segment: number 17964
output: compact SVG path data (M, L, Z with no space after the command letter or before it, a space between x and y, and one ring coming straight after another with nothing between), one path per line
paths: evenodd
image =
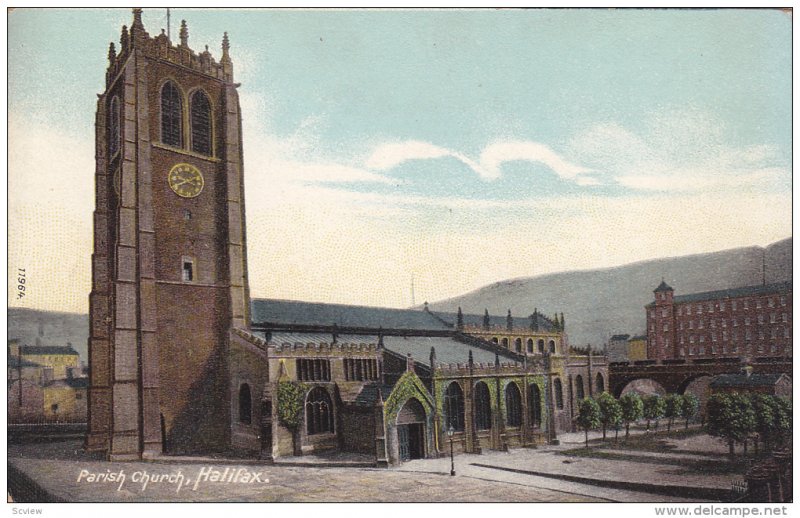
M26 281L26 274L25 269L18 269L17 278L17 283L18 299L25 297L26 285L25 287Z

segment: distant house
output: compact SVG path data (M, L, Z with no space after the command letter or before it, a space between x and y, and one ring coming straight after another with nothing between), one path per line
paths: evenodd
M625 334L615 334L609 339L608 348L608 362L624 362L628 361L628 340L631 335Z
M752 374L743 373L739 374L726 374L715 377L710 386L713 393L756 393L788 397L791 398L792 394L792 380L785 374Z
M70 421L85 421L87 417L87 396L88 378L70 378L63 380L54 380L43 387L43 413L49 420Z
M638 335L628 339L628 361L639 361L648 359L647 356L647 337L644 335Z

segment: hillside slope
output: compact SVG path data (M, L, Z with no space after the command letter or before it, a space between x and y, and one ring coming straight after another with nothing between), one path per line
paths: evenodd
M766 247L746 247L705 254L645 261L607 269L565 272L498 282L461 296L429 304L431 310L454 311L459 305L465 313L483 313L486 307L493 314L504 315L510 307L513 316L522 317L529 315L535 308L549 316L557 311L564 312L570 343L574 345L592 344L599 348L613 333L641 334L645 329L645 315L643 306L653 300L653 290L660 282L662 277L674 288L677 295L705 291L760 284L765 275L767 283L792 280L792 239L788 238Z

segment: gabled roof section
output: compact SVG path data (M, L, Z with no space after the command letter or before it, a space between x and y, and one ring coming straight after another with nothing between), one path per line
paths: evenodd
M272 299L253 299L251 303L251 319L254 326L278 327L283 326L318 328L336 326L341 329L354 328L363 329L413 331L448 331L452 330L425 311L348 305L318 303Z
M513 330L531 330L532 318L532 313L527 315L514 315L512 311L512 326ZM482 328L484 323L484 314L463 314L463 320L465 327ZM496 315L489 315L490 329L503 330L507 330L507 315L500 316ZM537 313L537 321L540 332L553 332L554 328L552 321L541 313ZM457 321L457 313L449 312L438 312L430 312L453 328L455 328Z
M513 354L499 347L495 352L471 346L448 337L384 336L384 348L405 357L410 354L416 362L429 365L432 346L435 351L437 364L468 364L470 349L473 354L473 362L494 365L496 353L498 355L501 363L520 363Z
M672 287L671 287L662 279L661 283L659 285L654 291L655 292L661 292L674 291Z

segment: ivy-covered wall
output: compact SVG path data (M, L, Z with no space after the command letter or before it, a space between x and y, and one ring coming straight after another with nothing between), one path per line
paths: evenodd
M426 412L426 416L430 416L430 414L433 409L433 402L427 390L422 382L415 373L408 371L400 377L384 404L384 417L386 424L391 423L396 419L397 415L405 402L412 397L416 397L423 405Z

